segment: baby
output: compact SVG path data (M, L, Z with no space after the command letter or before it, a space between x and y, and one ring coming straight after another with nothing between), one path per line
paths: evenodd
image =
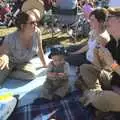
M41 90L41 96L39 97L45 98L50 100L58 98L61 98L65 96L68 91L68 70L69 66L67 62L64 61L64 52L61 50L56 48L53 48L52 47L51 52L48 57L53 60L49 63L47 73L47 77L46 81L43 86Z

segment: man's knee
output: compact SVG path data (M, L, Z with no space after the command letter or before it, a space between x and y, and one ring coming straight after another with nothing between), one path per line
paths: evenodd
M80 74L81 76L85 76L87 74L88 70L88 68L86 64L84 64L80 66Z
M98 76L98 72L94 67L92 64L83 64L80 68L80 74L84 82L88 87L88 89L95 89L98 88L96 89L101 88L99 84Z
M93 95L95 96L90 96L92 100L93 98L92 104L93 106L101 111L105 112L114 111L115 112L116 110L116 112L120 111L120 102L119 104L120 99L120 95L117 94L112 91L101 91L100 93Z

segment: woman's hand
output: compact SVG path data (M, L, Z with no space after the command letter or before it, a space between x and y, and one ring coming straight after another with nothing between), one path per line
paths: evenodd
M3 70L5 68L9 69L9 59L8 55L4 54L5 55L1 55L0 58L0 69Z

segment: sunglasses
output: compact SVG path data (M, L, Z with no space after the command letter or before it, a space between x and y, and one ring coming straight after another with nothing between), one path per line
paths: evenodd
M25 24L35 25L39 23L38 21L32 21Z

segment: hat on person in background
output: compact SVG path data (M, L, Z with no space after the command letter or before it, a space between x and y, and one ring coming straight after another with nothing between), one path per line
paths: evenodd
M108 8L108 13L109 11L108 17L113 16L119 16L120 18L120 6L119 8L115 7L117 8Z
M41 0L28 0L24 2L21 9L22 9L23 12L30 11L34 13L38 19L39 20L41 20L42 16L43 18L44 12L44 2Z

